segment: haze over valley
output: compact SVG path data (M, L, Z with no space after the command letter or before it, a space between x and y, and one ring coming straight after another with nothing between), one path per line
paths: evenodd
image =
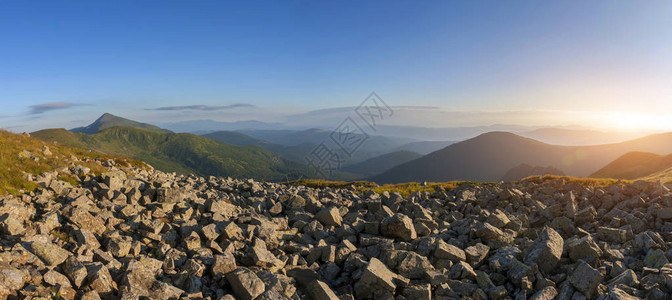
M406 1L171 1L0 0L0 299L137 300L432 300L465 299L492 300L655 300L672 299L672 1L636 1Z

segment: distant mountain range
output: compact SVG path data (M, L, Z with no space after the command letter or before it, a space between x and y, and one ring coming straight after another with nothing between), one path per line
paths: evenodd
M366 160L362 162L344 167L340 170L356 174L360 174L367 177L379 174L396 166L421 157L422 155L418 153L409 151L396 151Z
M317 128L300 130L283 128L280 124L271 129L241 128L245 126L262 127L275 125L256 121L223 123L212 121L193 121L190 126L213 124L240 129L209 132L202 136L188 133L177 133L149 124L126 119L109 114L104 114L88 126L68 130L50 129L33 132L33 136L46 141L56 141L62 144L145 161L163 171L261 179L274 181L302 178L315 178L318 174L306 163L320 146L326 146L337 155L339 169L328 172L330 180L349 180L365 178L380 183L465 180L482 181L514 181L528 176L545 174L633 179L660 173L664 175L667 169L672 170L672 156L663 156L672 152L672 133L652 135L624 142L589 146L572 146L554 145L508 132L488 132L460 142L444 141L425 141L399 136L410 134L439 136L439 129L414 127L384 126L377 128L376 134L398 132L394 136L350 134L350 138L364 141L350 153L345 153L334 140L334 132ZM623 137L596 131L555 128L544 128L523 133L559 143L588 143L592 136L598 143ZM450 129L449 136L459 133L475 133L490 126Z
M552 166L571 176L584 177L603 167L621 155L633 151L645 151L660 154L672 153L672 133L658 134L620 143L592 146L560 146L548 144L507 132L491 132L450 146L417 159L397 166L370 179L379 183L389 183L419 181L442 181L459 180L496 181L503 177L509 170L523 163L535 166Z
M306 159L322 142L330 148L338 151L343 162L342 167L359 163L372 158L392 152L410 142L415 142L410 139L379 136L365 136L353 134L353 138L361 138L365 140L356 150L349 154L339 150L339 146L331 138L332 131L320 129L297 130L253 130L249 129L232 132L230 131L221 131L205 134L204 136L218 141L235 145L255 145L277 153L287 159L301 163L305 163Z
M55 141L65 145L98 151L103 153L134 158L144 161L163 171L186 173L193 173L201 175L227 176L245 178L258 178L268 180L285 180L291 178L315 176L303 165L289 161L272 152L256 146L236 146L223 143L201 136L190 134L178 134L155 127L107 114L86 127L89 133L95 128L103 128L99 131L89 134L58 129L49 129L31 133L34 137L47 141ZM115 126L121 124L128 126Z
M428 154L435 151L442 149L452 144L456 143L456 141L423 141L419 142L413 142L400 146L395 150L402 151L406 151L418 153L424 155Z

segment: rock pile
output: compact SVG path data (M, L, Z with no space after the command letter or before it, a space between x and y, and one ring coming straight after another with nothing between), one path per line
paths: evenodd
M123 167L104 162L109 171L92 177L87 169L76 165L58 172L81 176L77 187L57 179L54 172L34 177L43 188L21 196L0 198L0 298L44 299L50 296L71 299L450 299L468 298L481 299L668 299L672 297L672 194L663 184L643 182L597 187L561 180L530 180L513 184L462 185L454 190L416 193L406 198L397 193L360 192L353 188L341 189L331 188L317 189L226 178L201 178Z

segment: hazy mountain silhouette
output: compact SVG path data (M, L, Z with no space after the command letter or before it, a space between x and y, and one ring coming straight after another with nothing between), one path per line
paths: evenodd
M421 154L409 151L396 151L366 160L362 162L341 168L342 171L358 174L365 176L370 176L381 173L403 163L416 159L422 156Z
M601 169L592 174L591 177L625 179L635 179L648 176L665 170L672 167L672 154L668 155L660 155L652 153L642 152L630 152L618 158Z
M658 134L620 143L592 146L561 146L548 144L506 132L491 132L450 146L417 159L398 166L372 178L375 182L382 183L395 182L424 181L474 180L479 181L497 181L509 170L523 163L531 165L556 167L567 175L584 177L589 175L625 153L633 151L643 151L661 154L672 153L672 133Z

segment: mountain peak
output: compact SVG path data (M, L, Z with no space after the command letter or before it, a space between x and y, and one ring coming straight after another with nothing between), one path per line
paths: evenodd
M156 126L150 124L142 123L124 118L116 116L109 113L105 113L102 115L91 124L85 127L81 127L72 129L70 130L74 132L79 132L87 134L94 134L106 129L119 126L128 127L140 128L152 130L164 130Z

